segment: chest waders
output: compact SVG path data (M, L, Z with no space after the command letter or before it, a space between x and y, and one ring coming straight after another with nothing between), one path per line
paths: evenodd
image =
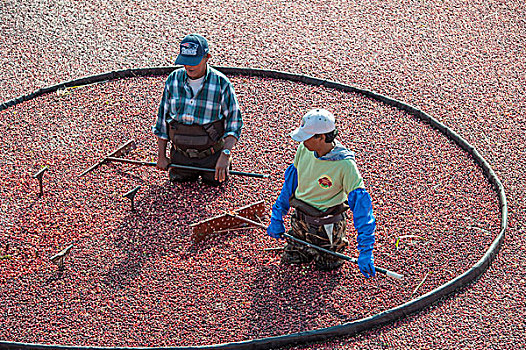
M222 137L224 133L224 120L219 120L214 122L202 125L194 124L188 125L176 122L170 123L169 132L169 137L171 141L170 156L170 162L174 164L199 167L204 168L214 168L224 146L224 142ZM200 175L204 181L214 185L219 185L219 182L215 180L213 172L203 172L171 168L169 172L171 181L195 181Z

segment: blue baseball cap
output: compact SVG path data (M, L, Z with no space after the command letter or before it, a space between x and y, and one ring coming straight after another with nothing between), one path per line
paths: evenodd
M207 40L203 36L196 34L189 34L184 38L180 44L180 52L178 56L175 61L175 64L186 65L191 66L195 66L199 64L205 55L209 53L209 49Z

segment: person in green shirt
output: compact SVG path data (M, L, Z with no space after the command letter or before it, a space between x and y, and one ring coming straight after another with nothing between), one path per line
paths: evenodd
M280 194L272 208L271 221L267 229L268 236L281 240L285 231L283 219L292 205L295 209L291 217L291 229L289 234L305 241L335 252L343 252L348 244L346 233L346 211L350 208L353 214L354 226L357 232L357 247L359 251L358 266L363 275L367 278L375 276L373 252L375 237L376 222L374 217L371 198L365 188L364 183L356 164L354 154L335 139L337 132L334 115L325 109L317 108L305 114L299 127L290 134L293 140L300 142L293 163L285 171L285 179ZM314 260L316 267L323 270L332 270L342 266L343 260L293 241L288 241L285 245L282 259L282 263L306 263Z

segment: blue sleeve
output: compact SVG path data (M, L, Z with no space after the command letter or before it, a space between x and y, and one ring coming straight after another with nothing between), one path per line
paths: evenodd
M283 186L281 192L272 208L272 212L271 219L282 221L284 216L287 214L290 208L289 200L297 188L298 182L297 170L292 163L286 170L284 176L284 181Z
M364 188L359 188L349 193L348 199L348 203L353 214L354 227L358 233L357 238L357 247L360 252L373 250L375 239L374 233L376 228L376 222L373 214L372 201L370 196Z

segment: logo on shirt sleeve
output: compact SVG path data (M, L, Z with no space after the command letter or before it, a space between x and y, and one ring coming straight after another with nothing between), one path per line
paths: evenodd
M327 175L322 175L318 180L318 182L319 186L323 189L329 189L333 184L332 179Z

